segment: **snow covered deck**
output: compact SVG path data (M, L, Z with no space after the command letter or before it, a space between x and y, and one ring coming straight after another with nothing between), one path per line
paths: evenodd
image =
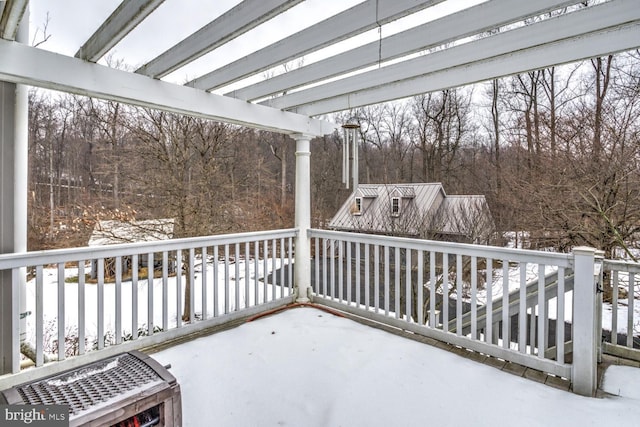
M582 397L463 358L444 350L400 337L314 308L294 308L250 322L231 330L201 338L152 354L161 364L171 364L171 372L181 384L184 426L216 425L221 426L335 426L414 425L418 421L441 426L478 425L498 426L505 425L533 426L574 425L578 426L597 425L636 426L640 417L640 369L613 365L606 371L603 388L611 394L598 399Z

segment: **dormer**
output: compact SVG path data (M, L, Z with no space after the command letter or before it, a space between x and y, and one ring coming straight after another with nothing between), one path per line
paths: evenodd
M378 193L375 187L362 186L357 189L354 194L354 198L353 203L351 207L350 213L355 216L362 215L364 210L372 201L378 197Z
M406 202L404 201L406 200L415 198L415 192L413 187L407 186L396 186L389 192L390 198L390 215L393 217L399 217Z

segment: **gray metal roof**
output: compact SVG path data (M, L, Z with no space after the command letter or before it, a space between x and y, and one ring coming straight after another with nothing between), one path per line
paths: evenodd
M441 183L412 183L410 184L361 184L356 191L352 193L328 224L329 228L344 230L409 235L418 235L425 218L430 213L435 213L446 196ZM355 196L376 194L376 198L362 199L362 212L358 215L353 213ZM391 217L391 201L392 197L401 197L401 214L396 217Z

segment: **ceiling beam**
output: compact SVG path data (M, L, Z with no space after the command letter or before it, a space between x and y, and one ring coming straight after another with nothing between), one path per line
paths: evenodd
M28 4L28 0L8 0L3 3L0 12L0 38L7 40L15 40L20 23L27 9Z
M640 22L634 22L617 28L613 28L522 50L491 58L442 70L389 84L381 87L345 94L337 97L322 100L292 109L298 113L311 116L346 110L368 105L396 100L425 93L486 81L492 79L595 57L638 48L640 44Z
M235 98L252 101L333 77L382 62L391 60L477 34L511 23L520 21L528 17L545 13L578 3L578 0L491 0L385 38L328 58L302 67L226 94Z
M245 0L228 11L143 66L135 72L156 78L161 78L190 62L202 56L287 10L301 2L303 0Z
M517 51L567 38L573 37L640 19L640 11L635 0L617 0L555 17L519 28L450 48L332 82L264 101L263 104L282 109L288 109L328 98L376 87L476 61Z
M0 80L62 91L182 114L290 134L300 133L312 136L320 136L333 132L335 124L238 100L116 69L50 52L10 41L0 40L0 58L9 58L0 62Z
M266 70L272 67L356 35L439 3L445 0L368 0L262 49L191 81L185 85L200 89L209 90L216 89L240 80L246 77Z
M78 58L94 62L96 62L118 43L132 30L159 6L165 0L123 0L121 4L115 10L99 28L82 46L75 55Z

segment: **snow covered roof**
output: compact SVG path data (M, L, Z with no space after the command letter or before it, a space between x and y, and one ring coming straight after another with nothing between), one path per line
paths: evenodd
M145 220L125 222L116 220L102 220L97 222L88 243L88 246L99 246L112 244L167 240L173 238L174 219L161 219Z

